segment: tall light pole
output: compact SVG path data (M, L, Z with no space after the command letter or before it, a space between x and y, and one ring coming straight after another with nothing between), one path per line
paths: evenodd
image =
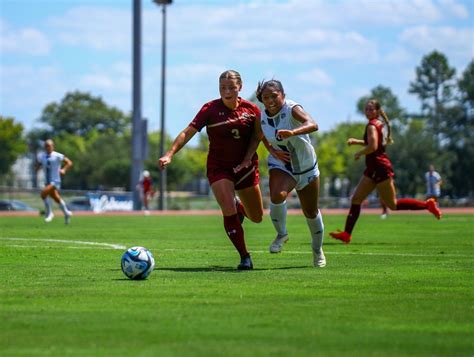
M132 157L131 180L131 190L133 193L133 206L134 210L139 210L141 207L141 202L139 193L136 189L140 175L143 169L142 134L141 95L141 0L134 0L133 3L133 105L132 128Z
M153 0L153 2L157 4L162 6L162 55L161 78L161 111L160 134L160 158L165 154L165 132L166 134L165 125L165 90L166 68L166 5L172 4L172 0ZM160 170L159 185L159 210L166 210L166 198L165 200L167 181L166 170Z

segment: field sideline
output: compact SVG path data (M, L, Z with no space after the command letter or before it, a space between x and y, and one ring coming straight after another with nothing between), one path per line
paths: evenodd
M177 216L210 215L221 215L221 210L164 210L166 211L151 210L150 215L170 216L179 215ZM143 215L143 211L115 211L96 213L89 211L74 211L74 215L80 216L103 215L107 216L124 215L128 215L132 216L137 215ZM453 207L445 208L441 207L443 214L474 214L474 207ZM5 217L16 216L20 217L25 216L38 216L39 212L17 211L0 211L0 217L4 216ZM321 209L324 215L342 215L347 214L349 208L331 208L327 209ZM378 208L362 208L361 214L367 214L372 215L376 214L380 215L382 209ZM301 215L302 213L300 209L288 209L288 215ZM406 215L408 211L389 211L389 214L394 215ZM412 211L408 214L416 214L427 215L426 211L422 210L418 211ZM54 210L56 215L60 216L63 214L58 210ZM269 209L264 210L265 215L269 215Z
M380 210L363 210L351 244L345 245L325 237L325 251L329 265L323 269L313 268L306 222L300 213L288 216L289 241L281 254L268 254L268 246L274 235L268 214L261 224L244 223L248 245L253 257L255 271L236 272L238 257L223 231L220 214L156 215L75 215L70 226L65 226L60 212L49 225L37 216L0 217L0 319L4 326L0 334L0 356L129 356L183 356L242 356L314 356L472 356L474 351L473 273L474 253L473 214L445 213L440 222L428 214L394 214L382 221L378 216ZM132 281L125 278L120 269L120 258L126 247L143 245L155 253L156 269L146 281ZM346 215L324 210L326 232L343 226Z

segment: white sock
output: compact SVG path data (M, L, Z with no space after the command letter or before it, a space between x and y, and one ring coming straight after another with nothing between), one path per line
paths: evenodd
M48 197L47 197L43 199L43 200L45 207L45 216L47 217L51 214L52 210L51 206L51 202Z
M270 203L270 216L275 229L280 236L282 236L287 235L286 220L287 213L287 209L286 200L285 201L279 204L275 204L271 202Z
M312 246L313 250L319 253L322 247L323 243L324 229L324 225L321 212L318 209L318 215L314 218L306 218L307 223L312 237Z
M59 204L62 211L65 215L68 215L69 214L69 210L68 210L66 205L63 199L60 199L60 200Z

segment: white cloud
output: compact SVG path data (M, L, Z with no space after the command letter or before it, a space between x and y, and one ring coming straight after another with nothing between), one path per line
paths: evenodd
M51 49L51 45L48 39L44 33L37 29L29 27L19 28L13 28L4 21L0 21L0 35L1 33L0 50L3 53L13 53L31 55L48 55Z
M455 0L440 0L440 3L443 9L442 11L443 11L456 17L462 19L467 19L469 16L469 12L467 8L462 4L459 3Z
M83 46L98 50L107 51L111 50L118 51L131 51L131 26L132 20L130 11L108 7L80 6L71 8L61 17L57 16L49 18L47 22L54 30L56 39L61 43L72 46Z
M98 67L92 73L88 73L81 76L78 81L79 85L89 91L91 90L100 92L109 91L113 95L124 92L129 93L132 87L132 71L131 64L126 62L118 62L112 64L106 68Z
M463 58L469 58L474 56L474 29L472 28L435 27L421 26L416 26L403 31L400 36L401 42L420 52L424 53L432 51L436 49L449 55L450 56L460 56Z
M329 75L323 70L319 68L314 68L314 69L304 72L302 72L296 76L296 79L303 82L308 82L313 84L316 86L320 87L324 87L331 86L334 82L330 75Z

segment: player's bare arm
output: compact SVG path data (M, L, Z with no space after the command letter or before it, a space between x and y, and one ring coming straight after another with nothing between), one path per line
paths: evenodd
M173 157L181 148L185 146L188 141L198 132L194 127L188 126L182 131L178 135L175 139L169 151L162 157L158 161L158 167L162 170L171 163Z
M249 167L252 163L251 159L257 150L261 140L265 139L262 131L260 122L260 118L257 118L254 123L254 131L251 139L245 156L241 163L233 169L234 173L238 172L245 168Z
M347 141L347 143L349 146L356 145L365 145L365 144L364 140L353 138L349 138Z
M65 157L64 158L64 166L60 169L60 173L61 175L65 175L67 171L71 168L73 164L71 160L69 158Z
M303 124L299 127L292 130L279 130L276 135L282 139L286 139L292 136L299 135L308 134L318 130L318 126L311 116L299 105L297 105L292 108L292 114L293 118Z
M361 150L357 152L356 152L354 156L355 160L358 160L361 156L370 154L377 150L377 132L375 126L371 125L369 125L367 131L367 145Z

